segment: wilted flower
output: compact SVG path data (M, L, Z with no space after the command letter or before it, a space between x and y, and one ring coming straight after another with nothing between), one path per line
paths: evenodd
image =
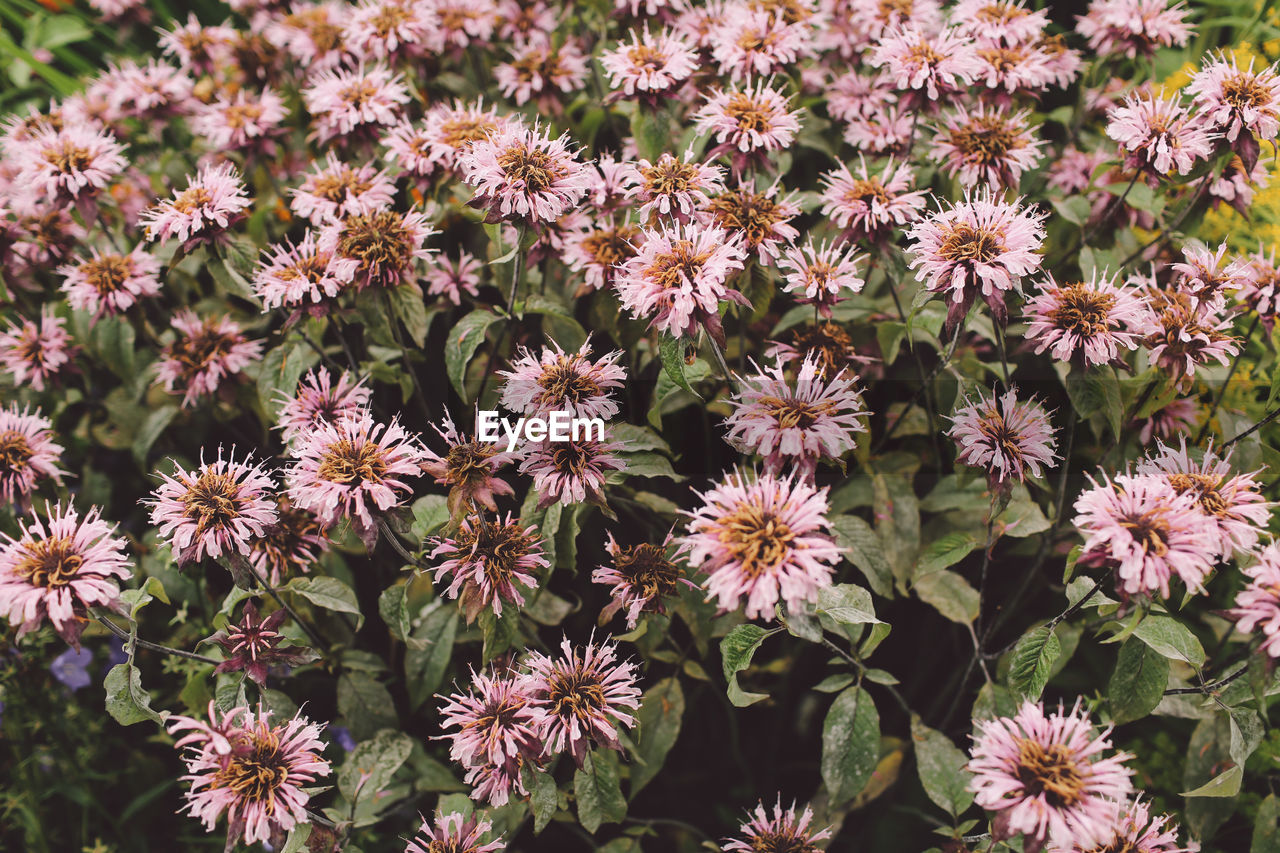
M306 573L329 547L329 541L323 528L312 513L294 507L286 495L278 495L276 501L276 520L267 526L263 535L253 538L249 560L253 568L273 585L278 585L285 578L295 573Z
M490 676L472 671L471 687L467 692L450 695L440 709L442 728L447 732L441 737L451 742L450 757L468 769L468 783L479 779L489 783L485 789L472 792L477 799L488 799L492 805L500 806L506 803L512 790L525 791L519 772L525 763L535 761L540 757L543 745L536 732L537 718L521 678L499 675ZM499 778L507 784L493 784Z
M124 313L138 300L158 295L161 290L159 279L160 264L154 257L139 246L126 255L115 252L102 253L91 248L91 257L60 267L57 272L66 278L61 288L72 308L90 313L96 318Z
M239 375L248 365L261 358L262 342L246 340L241 333L241 327L228 317L202 319L190 310L182 309L174 313L171 323L179 335L172 343L165 346L156 367L157 377L170 394L183 394L183 407L192 406L202 397L214 394L226 379Z
M1042 476L1042 467L1053 467L1056 462L1054 431L1047 414L1035 400L1019 401L1015 388L1009 388L1004 394L987 398L979 390L977 402L968 402L952 416L953 426L947 433L958 445L957 461L986 471L992 488L1008 488L1013 479L1023 483L1028 473L1036 477Z
M577 649L565 638L561 645L562 656L553 658L533 650L527 662L529 672L524 683L535 717L534 725L547 756L569 751L581 767L590 743L621 752L623 748L615 727L632 728L636 721L630 712L639 709L641 693L636 684L636 665L629 661L618 661L616 646L609 643L595 644L594 640Z
M22 515L29 513L32 495L41 482L48 479L60 484L65 471L58 466L64 448L55 442L50 421L43 416L38 408L33 414L28 407L19 410L16 402L7 407L0 409L0 497L5 503L15 506Z
M513 495L513 490L509 483L497 476L497 472L515 457L511 454L499 452L496 445L459 432L446 412L443 427L434 427L449 447L443 456L437 455L428 448L424 449L423 471L434 477L437 484L449 487L448 506L452 516L465 509L485 508L497 512L495 497Z
M642 34L636 30L631 30L631 43L620 42L616 48L601 53L600 62L609 78L611 87L622 91L626 97L641 97L656 99L673 91L696 71L698 63L696 55L683 40L664 29L652 35L647 24Z
M312 116L319 141L325 143L337 137L357 138L374 134L379 128L397 124L402 106L411 100L402 75L377 65L365 69L362 63L357 69L340 68L320 70L311 77L311 85L301 91L306 108Z
M801 813L795 805L783 810L780 797L770 813L760 801L739 829L744 839L729 839L724 846L725 853L821 853L818 843L829 839L831 835L829 828L819 831L809 829L814 814L807 804Z
M891 158L879 176L868 170L865 158L860 156L858 170L854 174L843 164L822 176L824 184L821 213L843 230L847 238L856 241L865 239L879 243L894 229L915 221L926 206L925 192L910 190L913 177L910 166L905 163L895 165Z
M591 579L593 583L611 586L612 601L600 612L602 624L621 610L625 610L628 629L634 629L642 612L666 613L665 602L679 593L681 585L696 589L696 585L684 577L678 563L668 556L668 548L672 538L670 532L661 544L645 543L633 546L619 546L610 532L606 546L611 559L611 564L598 566L593 572Z
M314 658L314 654L302 647L279 645L285 637L276 630L286 618L286 610L279 609L260 619L255 603L245 602L242 621L212 635L210 641L220 646L228 657L214 669L216 673L243 672L259 686L264 686L269 668L275 664L295 666Z
M459 812L436 815L434 823L424 820L415 837L408 842L405 853L496 853L505 849L505 845L501 840L485 843L481 840L492 828L491 822L481 817L471 816L465 817Z
M1166 176L1175 171L1183 176L1192 170L1197 160L1209 158L1213 152L1213 135L1200 123L1191 119L1177 100L1152 94L1135 93L1128 96L1123 104L1111 110L1106 131L1108 136L1118 142L1126 154L1125 169L1145 169L1158 176Z
M537 128L509 125L472 144L459 155L458 163L466 183L475 188L475 196L468 204L488 211L487 222L495 222L505 219L522 219L530 223L552 222L575 207L587 189L589 176L586 169L568 148L567 135L553 140Z
M244 212L251 204L243 183L233 164L224 163L200 169L195 179L188 177L188 187L170 199L165 199L142 213L141 222L145 226L148 239L166 241L175 237L188 246L196 242L217 241L230 226L244 217Z
M112 536L115 527L101 520L96 506L81 518L73 507L47 506L44 520L34 514L18 521L19 537L0 534L0 608L20 638L48 620L66 642L78 647L88 608L97 606L120 609L118 580L127 580L132 574L123 539Z
M446 558L434 569L437 581L452 580L444 596L460 600L468 622L474 621L482 609L491 608L495 615L501 615L504 601L522 607L524 599L521 589L532 590L538 586L537 571L549 565L542 552L542 542L534 525L522 527L510 517L489 519L474 513L463 520L458 531L449 537L436 540L436 547L430 555L431 559Z
M1132 756L1122 753L1102 757L1110 748L1109 729L1096 734L1087 713L1077 704L1071 711L1046 714L1042 704L1026 701L1014 717L978 721L968 769L975 776L968 785L980 807L997 813L995 836L1004 839L1022 833L1026 844L1078 845L1086 849L1105 842L1111 837L1116 800L1123 800L1132 792L1131 770L1123 765Z
M665 151L653 162L644 159L629 165L623 175L627 198L635 198L642 203L638 213L641 220L648 221L659 215L672 217L681 222L686 222L692 214L706 204L710 196L723 191L723 169L718 166L696 162L693 150L689 148L681 159Z
M249 462L236 462L233 454L223 459L221 447L213 463L203 463L195 472L188 472L175 463L174 475L160 474L163 483L153 492L151 523L159 526L159 535L170 544L179 567L203 559L249 555L251 539L263 536L266 528L276 520L276 505L273 494L275 486L271 478L260 467Z
M964 187L992 185L1016 188L1023 172L1034 168L1040 159L1039 148L1045 143L1032 135L1028 128L1028 111L1013 112L979 104L972 113L961 106L947 116L934 141L933 157L942 162L947 173L958 178Z
M1273 658L1280 658L1280 544L1271 543L1256 553L1256 562L1242 570L1249 579L1247 586L1236 595L1234 606L1227 614L1236 622L1236 630L1247 635L1261 632L1261 651Z
M592 350L589 339L575 353L567 353L553 341L536 356L527 349L520 349L510 371L498 371L499 375L505 378L501 399L502 406L525 415L545 414L556 411L565 411L578 418L612 419L620 409L610 394L622 387L627 375L626 369L617 363L623 357L623 351L614 351L594 361L590 358Z
M1141 327L1146 336L1144 343L1149 348L1150 361L1169 373L1170 378L1188 387L1197 367L1214 359L1225 366L1239 350L1239 342L1227 333L1231 326L1230 320L1223 318L1209 305L1198 303L1186 292L1149 289L1146 294L1146 311Z
M12 375L15 386L28 385L36 391L44 391L47 383L57 376L69 362L74 351L70 344L70 337L64 328L66 320L54 314L52 306L45 304L38 322L21 318L0 335L0 364Z
M1060 286L1049 275L1025 306L1029 325L1024 337L1035 344L1037 355L1049 349L1054 358L1065 362L1077 359L1086 366L1114 363L1120 359L1121 347L1133 351L1140 340L1144 311L1141 299L1127 287L1117 285L1114 277L1095 271L1088 281L1071 282Z
M282 439L289 444L323 424L331 424L345 416L357 416L367 408L370 398L370 390L347 372L340 373L335 381L328 370L312 370L302 377L294 396L286 399L275 426L282 430Z
M328 224L321 231L316 245L319 252L331 254L330 272L342 281L354 282L361 288L372 286L392 288L414 280L417 262L429 257L433 251L425 246L426 240L435 233L424 215L415 211L405 213L384 209L367 214L356 214Z
M307 175L298 188L291 190L290 208L294 213L318 226L356 215L371 215L392 204L395 191L395 184L382 172L369 165L353 167L339 159L330 151L326 161L319 161L316 169Z

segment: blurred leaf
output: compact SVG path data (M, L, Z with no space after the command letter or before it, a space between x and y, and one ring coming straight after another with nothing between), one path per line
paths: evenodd
M458 623L457 610L450 602L439 602L412 635L415 640L420 641L420 645L411 645L406 649L404 663L405 676L409 694L411 710L417 710L440 686L452 654Z
M1262 802L1258 809L1254 825L1250 853L1274 853L1280 849L1280 801L1275 794L1269 794Z
M878 714L871 696L863 688L851 687L837 696L826 716L823 726L821 774L833 804L845 803L861 792L869 780L879 760L880 742L880 726Z
M911 719L912 738L914 742L920 780L930 800L956 818L965 811L973 801L975 795L966 788L971 776L965 768L969 758L950 739L941 733L925 726L919 717L913 715Z
M339 676L337 686L337 707L352 735L358 740L368 739L381 729L397 727L398 721L393 699L385 686L368 673L361 671L348 671Z

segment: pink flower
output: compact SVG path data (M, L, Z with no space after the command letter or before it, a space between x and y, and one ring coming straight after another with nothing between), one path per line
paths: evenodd
M35 515L17 521L20 533L17 539L4 533L0 546L0 613L4 613L19 638L38 627L47 619L65 641L78 648L78 642L90 607L120 608L118 579L128 579L132 575L123 539L112 536L114 526L102 521L96 506L81 518L72 506L46 506L45 520Z
M1093 0L1087 14L1077 18L1077 32L1088 39L1090 50L1103 55L1125 55L1131 59L1153 56L1157 47L1184 47L1194 30L1185 20L1188 11L1180 2L1170 6L1166 0Z
M1139 427L1139 442L1144 445L1149 444L1153 438L1168 439L1175 435L1186 434L1197 426L1198 418L1198 406L1195 397L1186 397L1173 400L1166 406L1155 411L1146 419L1135 419L1133 424Z
M858 170L852 174L845 164L823 175L822 214L843 230L846 238L857 241L865 239L875 243L881 242L893 229L915 221L926 206L925 192L910 190L914 176L908 163L896 164L890 159L881 173L877 175L868 170L865 159L860 156Z
M610 225L606 219L601 228L591 227L595 224L588 219L584 228L570 232L565 238L562 260L572 271L582 273L583 281L578 290L578 295L612 286L619 266L636 254L637 246L643 239L643 232L633 224Z
M700 494L704 504L689 516L689 533L680 542L680 552L692 567L708 575L703 584L723 612L738 607L744 598L746 618L772 619L780 598L790 610L816 600L819 590L831 585L834 564L839 561L841 552L831 539L826 488L819 489L793 477L778 478L766 473L749 480L743 473L730 473L720 485Z
M612 602L601 611L600 618L602 625L621 609L626 611L628 629L634 629L642 612L666 613L665 601L678 595L682 586L696 588L695 584L683 577L680 566L667 555L671 539L670 532L661 544L645 543L634 546L619 546L610 532L606 548L611 558L611 564L598 566L590 577L593 583L611 586Z
M735 151L742 155L782 150L789 147L800 128L799 111L788 111L789 98L762 80L756 80L753 87L748 80L742 88L715 89L705 97L706 102L693 116L699 133L713 135L718 145L706 156L714 157L726 151Z
M161 288L159 278L160 264L154 257L139 246L125 256L115 252L101 253L96 249L91 249L91 257L59 268L58 273L66 278L61 288L72 308L90 313L95 319L124 313L138 300L159 295Z
M1274 246L1268 254L1260 247L1256 253L1248 258L1245 278L1236 294L1236 299L1248 310L1255 311L1262 319L1262 325L1270 332L1280 311L1280 266L1276 263Z
M15 386L29 385L37 392L44 391L48 382L58 375L69 362L75 350L70 345L70 337L64 328L66 320L55 315L50 304L43 307L38 323L24 318L0 334L0 364L12 375Z
M762 264L771 264L779 253L780 245L793 242L800 234L789 222L801 214L799 207L790 197L775 199L779 185L775 184L763 192L756 192L747 187L727 191L711 199L697 218L705 223L724 229L731 238L736 238L749 253L754 252Z
M906 156L912 137L912 128L917 122L916 115L905 107L901 110L895 105L886 103L878 106L865 116L852 119L846 127L843 135L846 143L863 154Z
M378 209L366 214L358 213L330 222L323 227L316 242L318 252L332 255L328 271L340 281L355 283L359 289L374 286L393 288L415 280L417 263L429 257L434 252L424 244L435 232L424 215L416 211L404 213L388 209Z
M674 91L698 69L698 57L683 40L665 28L652 35L647 23L642 35L638 30L631 30L631 43L619 42L618 46L601 54L600 62L609 78L611 87L620 90L628 98L644 97L652 100Z
M1224 55L1215 60L1210 60L1192 79L1186 90L1194 99L1196 113L1214 129L1223 133L1229 142L1235 143L1242 130L1248 131L1259 141L1273 141L1280 133L1280 77L1276 73L1274 65L1255 72L1252 59L1247 70L1240 70L1234 58L1228 62Z
M492 107L485 111L482 100L469 105L457 100L452 107L442 104L429 108L419 127L403 122L392 129L384 141L392 157L400 166L413 174L426 177L440 170L453 170L459 168L458 158L468 147L490 135L518 125L518 120L499 116Z
M251 282L265 309L288 308L295 312L306 311L314 316L324 315L329 303L343 292L348 282L336 273L333 252L318 249L314 232L308 230L301 242L296 245L286 242L269 247L270 255L261 260Z
M575 417L611 419L620 411L611 394L622 387L627 375L626 369L617 363L625 353L616 350L592 362L590 341L584 342L576 353L567 353L553 341L537 357L527 349L520 349L511 371L498 371L505 380L501 398L502 405L508 409L527 415L539 415L557 411L566 411Z
M240 89L233 98L221 93L212 103L199 107L188 123L192 132L203 139L208 148L215 151L264 149L279 132L287 114L283 99L268 88L257 94Z
M1236 624L1236 630L1245 635L1261 634L1260 650L1272 658L1280 658L1280 544L1271 543L1256 553L1256 562L1242 570L1249 580L1247 586L1236 595L1234 606L1227 614Z
M466 517L452 536L435 540L436 547L430 554L430 559L445 558L435 569L435 578L439 583L451 578L450 586L441 594L460 601L468 622L473 622L482 609L490 608L495 615L501 615L504 602L520 607L526 603L522 591L532 591L540 585L536 573L550 564L543 554L542 540L535 525L522 527L508 515L490 520L477 513Z
M724 339L718 313L720 300L749 304L740 293L727 287L728 278L744 267L746 254L738 242L730 239L722 228L687 224L647 231L639 253L624 263L617 273L616 289L622 305L634 318L650 318L651 327L677 337L695 338L701 324L720 341Z
M341 373L335 382L328 370L314 370L308 372L301 380L293 397L287 399L279 414L276 425L282 432L282 438L288 445L321 425L332 424L346 416L358 417L368 406L370 393L361 380L356 379L346 372Z
M558 441L546 440L530 444L526 449L518 470L532 477L534 490L539 494L537 509L543 509L555 503L566 505L587 501L607 510L608 506L604 496L605 479L614 472L626 470L625 462L614 454L624 449L623 445L604 439L598 440L585 436L582 440ZM592 432L589 428L585 431L589 437Z
M882 72L870 77L856 71L848 71L833 78L827 88L827 110L831 117L841 122L851 122L874 115L882 107L897 102L892 83Z
M427 42L433 38L439 23L433 4L416 0L366 0L351 11L342 34L344 44L361 60L393 60L422 54Z
M22 516L30 512L32 494L42 481L51 480L60 484L65 471L58 466L64 448L55 441L51 422L37 409L32 413L28 407L19 410L16 402L0 410L0 496L6 504L14 505Z
M1213 306L1196 302L1187 292L1147 289L1142 329L1146 335L1145 341L1151 362L1169 373L1170 377L1184 386L1189 386L1197 366L1215 360L1225 366L1239 350L1239 342L1227 333L1231 326L1231 321L1220 316Z
M1199 509L1192 494L1178 494L1164 477L1117 475L1114 482L1107 479L1084 492L1076 501L1074 524L1086 538L1080 561L1081 565L1100 565L1117 568L1121 589L1127 594L1159 592L1164 599L1170 596L1169 581L1175 573L1194 592L1203 592L1203 581L1215 565L1218 532Z
M179 65L198 74L211 73L235 61L235 47L239 34L229 26L223 25L208 26L202 25L195 15L189 13L186 24L174 27L173 31L161 31L159 44L164 54L177 60Z
M1272 504L1263 499L1257 478L1262 471L1236 475L1230 461L1231 451L1220 458L1209 445L1199 463L1191 459L1184 436L1178 449L1161 444L1155 457L1142 460L1136 469L1137 474L1164 478L1178 495L1192 495L1196 505L1216 535L1216 553L1227 560L1233 555L1249 553L1257 546L1260 535L1268 528Z
M797 298L803 303L817 304L825 316L831 316L831 307L845 300L845 295L861 292L866 282L858 276L857 265L861 258L851 246L842 251L833 245L825 244L815 248L811 238L803 248L791 247L785 249L778 265L785 273L784 292L793 293L798 291L804 295Z
M1252 168L1246 169L1240 156L1232 156L1220 173L1210 179L1209 194L1213 207L1217 208L1221 202L1225 202L1242 215L1247 215L1256 190L1267 188L1270 183L1269 162L1258 161Z
M482 839L492 828L492 823L482 817L471 816L465 817L459 812L447 814L437 814L433 823L424 820L415 837L409 841L404 853L496 853L505 849L505 844L500 840L483 844Z
M270 615L260 618L253 600L245 603L241 621L215 633L209 640L223 649L226 659L215 668L215 673L243 672L259 686L265 686L269 669L274 664L285 666L296 666L315 659L315 653L298 646L279 646L285 636L277 630L288 613L282 609L275 610Z
M1036 355L1049 350L1054 358L1064 362L1077 360L1085 366L1115 363L1121 359L1121 348L1131 350L1137 348L1145 315L1142 300L1129 288L1117 285L1114 277L1095 272L1088 281L1075 282L1060 286L1049 275L1025 306L1029 325L1024 337L1036 345Z
M562 93L572 93L580 89L588 74L586 61L571 41L556 48L540 42L530 42L515 49L512 62L497 65L493 70L493 75L504 97L514 100L517 106L523 105L538 95L545 111L553 111L555 89Z
M1013 479L1024 483L1028 472L1035 477L1042 477L1042 467L1053 467L1056 463L1054 430L1044 409L1034 400L1018 401L1016 388L1009 388L1004 394L987 399L979 390L977 402L966 402L950 419L954 424L947 434L958 445L957 461L986 471L992 489L1009 485Z
M971 114L961 105L948 116L934 141L933 157L942 161L944 170L958 179L962 186L993 185L1016 189L1024 172L1035 168L1040 159L1040 148L1045 142L1033 137L1028 127L1028 110L1015 112L979 104Z
M1045 90L1061 76L1067 81L1058 85L1066 86L1074 79L1076 68L1068 64L1075 54L1064 49L1057 64L1067 64L1068 68L1056 71L1049 57L1038 45L1030 44L1009 45L997 40L979 38L973 49L979 65L974 80L992 90L992 101L998 106L1007 106L1014 94L1034 95Z
M376 423L367 411L341 414L333 423L318 423L290 448L295 462L286 471L287 490L290 498L298 507L313 512L323 526L330 527L347 517L370 552L377 543L378 533L372 510L381 513L397 507L413 491L405 479L419 475L426 454L416 439L404 430L395 419L388 425Z
M322 726L297 715L281 725L271 726L269 711L252 711L247 707L236 707L219 716L214 703L208 705L211 725L186 716L172 715L165 724L170 733L191 730L175 743L175 748L185 749L183 756L191 786L186 796L186 809L210 831L225 812L228 822L228 848L242 840L246 844L279 840L296 825L309 822L306 807L311 796L305 790L318 778L330 775L330 765L321 755L325 745L319 738Z
M515 454L498 452L495 443L479 441L475 436L460 433L446 411L443 427L434 426L448 446L443 456L436 454L428 448L424 449L423 471L434 477L437 484L449 487L448 506L451 516L457 517L463 510L479 510L482 506L492 512L497 512L495 496L512 496L513 490L509 483L497 476L500 469L515 458Z
M973 301L980 293L1001 325L1008 321L1004 293L1016 287L1020 279L1039 268L1041 259L1037 252L1044 238L1043 215L1034 209L1022 208L1017 200L1013 203L997 200L987 188L977 195L966 194L964 200L940 211L915 224L906 234L913 244L907 250L912 256L909 267L917 270L916 277L932 292L949 294L951 304L946 328L953 328L966 316Z
M680 222L687 222L696 210L704 206L712 195L723 192L723 169L718 166L696 162L693 150L687 149L682 159L664 151L654 163L643 159L627 166L623 176L627 197L636 199L643 204L637 213L642 221L651 221L658 216L669 216Z
M763 853L767 851L787 851L791 853L818 853L820 849L817 844L832 837L830 830L812 831L809 826L814 816L812 810L807 804L801 813L794 804L784 811L779 797L772 810L772 817L761 800L748 816L748 820L739 827L744 839L728 839L724 846L725 853Z
M90 89L90 96L97 90L104 94L109 104L113 119L125 117L158 119L185 112L190 105L194 81L190 76L172 65L150 58L143 67L130 60L117 67L110 67Z
M275 484L259 465L252 464L249 459L236 463L233 453L224 461L221 447L214 463L202 463L196 471L189 472L175 462L173 475L160 473L162 483L153 493L150 522L158 526L160 537L169 544L180 567L207 558L230 558L234 555L249 556L251 539L263 536L265 531L276 519Z
M367 135L382 127L394 125L399 119L402 106L411 100L402 76L378 64L366 69L362 63L357 69L321 69L311 77L311 85L300 91L306 107L313 118L316 134L322 144L339 137Z
M1207 159L1212 155L1214 135L1200 122L1192 120L1178 101L1151 94L1137 94L1128 95L1123 105L1111 110L1106 131L1108 136L1118 142L1126 154L1125 169L1143 169L1162 176L1170 175L1175 169L1181 176L1189 173L1199 159Z
M615 727L634 728L635 720L630 712L639 709L641 693L636 684L636 665L629 661L618 662L616 646L609 643L595 644L593 640L581 648L574 648L566 637L561 644L562 655L555 659L533 650L527 662L530 671L523 682L535 716L534 726L548 756L570 751L578 766L582 766L590 743L621 752L623 747Z
M972 42L952 29L945 28L933 33L909 25L887 33L873 48L867 61L872 66L884 69L899 91L915 95L902 102L919 101L921 92L928 101L938 101L948 95L961 91L974 80L980 69L980 64L975 54Z
M1050 853L1097 853L1101 851L1125 851L1129 853L1199 853L1201 844L1190 840L1185 847L1179 845L1177 825L1167 826L1171 818L1167 815L1151 816L1148 804L1141 801L1140 796L1129 803L1114 803L1112 828L1105 841L1096 846L1078 843L1052 847Z
M355 168L337 159L333 152L329 152L323 164L317 163L318 168L308 174L298 188L291 190L290 210L319 227L351 216L372 214L392 205L396 186L385 174L368 165Z
M434 0L433 5L439 21L432 38L431 46L438 51L443 52L451 48L462 50L474 43L487 47L492 38L494 28L498 18L498 7L494 0Z
M451 742L450 757L467 769L468 784L481 780L483 788L472 793L475 799L488 799L492 806L505 805L513 789L525 793L520 771L525 764L537 761L544 747L536 732L537 718L521 678L498 675L490 676L472 671L472 687L465 693L456 693L448 697L440 710L442 727L447 732L440 737ZM429 853L434 853L436 848L428 847ZM506 784L495 784L500 779Z
M567 135L553 140L539 129L510 125L474 143L460 155L458 163L467 184L476 189L470 206L488 210L487 222L519 218L534 224L553 221L573 209L586 191L589 179L586 169L568 149Z
M83 125L73 125L56 130L49 129L36 132L24 146L23 164L18 179L25 187L48 197L57 204L94 195L124 171L128 163L123 155L124 149L111 132Z
M350 55L343 39L343 31L351 10L350 4L333 0L322 0L302 7L295 7L290 14L271 18L263 32L266 39L293 58L295 65L314 74L343 63Z
M423 277L427 285L427 294L439 296L443 295L454 305L460 304L462 292L473 298L477 297L484 265L474 256L463 250L455 261L441 255L434 256Z
M857 444L853 434L867 430L862 420L868 413L854 384L856 377L842 370L829 377L821 376L818 358L806 356L793 386L786 379L781 365L762 370L756 366L756 375L743 379L740 391L728 401L733 410L726 420L726 440L743 452L754 453L764 458L765 471L775 477L791 470L803 481L812 483L820 459L839 460Z
M1228 246L1224 241L1215 252L1200 244L1190 244L1183 247L1184 262L1171 264L1171 270L1178 276L1176 287L1192 296L1195 301L1207 303L1220 311L1225 305L1225 293L1244 287L1249 279L1249 264L1242 260L1224 261Z
M224 231L245 216L244 212L252 203L233 164L223 163L217 166L202 168L194 179L188 177L188 187L170 199L165 199L142 213L141 221L145 225L148 239L166 241L175 237L187 244L199 241L214 240Z
M719 74L735 82L756 77L766 77L786 70L800 59L812 53L811 26L788 20L776 10L736 4L729 6L726 14L720 22L709 34L713 57L719 66Z
M967 769L975 775L968 785L980 807L997 814L994 837L1007 838L1021 834L1027 847L1049 841L1056 846L1075 844L1088 849L1111 838L1116 801L1125 799L1132 790L1131 770L1123 765L1131 756L1122 752L1102 757L1110 749L1109 728L1096 735L1087 713L1077 703L1071 711L1046 714L1042 704L1026 701L1014 717L975 721L977 729Z
M296 573L308 573L321 554L329 550L329 542L324 529L311 513L294 507L286 495L278 495L276 501L277 518L275 522L268 526L262 536L253 538L249 561L256 571L277 586L286 578Z
M183 407L193 406L200 398L216 393L226 379L239 376L246 367L261 358L263 342L245 340L240 326L228 317L202 319L190 310L184 309L174 313L171 323L179 335L173 342L165 346L155 369L158 379L169 394L183 393Z
M959 33L972 38L1017 45L1036 41L1050 22L1045 10L1029 10L1024 0L960 0L950 9L950 17Z

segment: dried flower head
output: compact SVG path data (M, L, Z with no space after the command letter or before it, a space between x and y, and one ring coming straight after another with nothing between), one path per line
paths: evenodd
M501 615L504 602L520 606L524 604L523 590L530 591L538 587L536 572L549 565L542 552L542 541L535 526L522 527L508 516L489 519L482 514L473 514L464 519L458 530L451 536L436 540L437 545L430 555L431 559L444 558L435 569L437 581L451 580L450 586L442 594L461 601L468 622L474 621L482 609L490 608L495 615Z
M202 319L190 310L183 309L175 313L171 322L178 335L173 342L165 346L156 367L156 376L170 394L183 394L183 407L192 406L203 397L215 394L227 379L238 376L246 367L261 357L263 342L246 340L241 333L241 327L228 317Z

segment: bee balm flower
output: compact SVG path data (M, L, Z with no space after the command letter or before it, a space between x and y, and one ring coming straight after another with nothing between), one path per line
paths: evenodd
M1116 284L1114 278L1095 272L1088 282L1075 282L1060 286L1050 276L1027 304L1028 327L1025 337L1036 344L1036 354L1050 350L1053 357L1061 361L1077 361L1087 366L1114 363L1120 359L1121 348L1134 350L1141 336L1139 332L1144 315L1142 302L1132 291Z
M19 410L16 402L0 410L0 498L6 503L16 506L20 514L30 513L31 496L42 481L48 479L59 483L64 472L58 465L63 448L53 440L52 424L37 409L33 414L27 409Z
M1237 594L1234 607L1226 614L1236 621L1236 630L1245 635L1261 633L1261 650L1272 658L1280 658L1280 545L1272 543L1258 553L1256 562L1243 570L1249 581L1246 587Z
M1052 467L1056 461L1054 431L1044 410L1035 401L1018 401L1015 388L1010 388L1005 394L987 399L979 392L977 403L968 403L951 418L954 424L948 434L958 445L957 461L986 470L993 489L1010 484L1012 480L1025 481L1028 471L1037 478L1042 474L1041 466Z
M201 169L193 180L189 178L188 187L171 199L166 199L142 212L141 221L145 226L148 239L166 241L175 237L183 242L186 248L197 242L213 242L218 240L226 229L244 217L244 212L251 204L243 183L232 164L225 163Z
M588 188L589 176L586 169L569 150L566 135L553 140L538 129L510 125L471 145L458 156L465 183L475 188L475 197L468 203L473 207L487 210L487 222L496 222L506 219L522 219L534 224L552 222L574 209Z
M247 341L241 333L241 327L229 318L202 319L189 310L181 310L173 315L172 326L178 333L177 339L164 348L156 368L157 377L170 394L183 393L183 407L192 406L202 397L214 394L227 378L240 375L244 368L261 357L262 341Z
M821 853L818 843L829 839L831 834L829 830L814 831L809 828L814 814L807 805L801 813L794 804L784 811L779 798L770 815L763 802L759 802L747 821L739 827L744 839L730 839L724 846L725 853Z
M490 676L473 672L471 688L466 692L449 696L440 710L442 727L447 732L441 737L451 742L450 757L468 769L468 783L480 780L483 786L472 793L476 799L487 799L495 806L506 804L513 789L525 792L519 773L524 763L536 761L541 755L543 745L536 732L537 718L532 706L532 701L519 677Z
M613 601L601 611L602 624L619 611L625 609L628 629L634 629L642 612L666 613L665 601L678 595L682 584L691 588L696 586L684 577L678 564L668 556L669 533L661 544L645 543L634 546L619 546L610 533L606 548L612 560L611 564L598 566L590 577L593 583L611 586Z
M465 817L459 812L447 814L437 814L433 823L424 820L415 837L409 841L404 853L498 853L506 848L501 840L486 843L481 840L493 828L490 821L475 816Z
M72 307L92 314L95 319L105 315L115 315L123 313L142 298L154 297L160 293L159 262L140 246L125 255L113 252L103 253L91 248L91 257L59 268L58 272L66 278L61 288Z
M446 557L435 570L437 581L452 580L444 595L461 601L468 623L474 620L484 608L491 608L495 615L501 615L504 601L522 607L524 599L521 589L532 590L538 586L537 571L550 565L542 554L542 543L535 526L522 527L509 517L488 519L479 513L465 518L458 531L449 537L436 540L437 545L430 558Z

